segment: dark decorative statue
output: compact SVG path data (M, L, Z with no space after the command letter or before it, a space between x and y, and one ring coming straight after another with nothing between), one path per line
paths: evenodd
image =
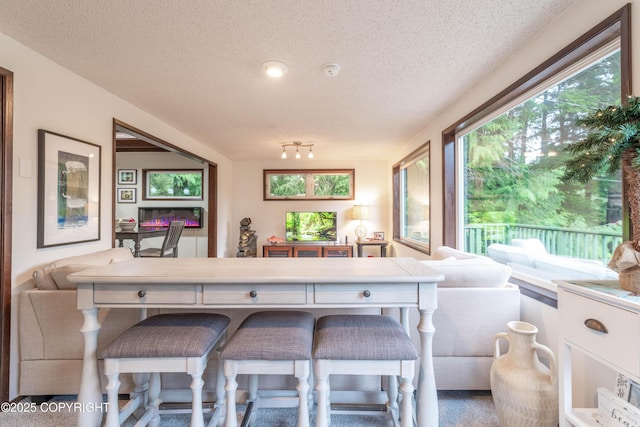
M257 257L257 240L256 231L251 229L251 218L246 217L241 220L240 225L240 231L239 244L238 248L237 257Z

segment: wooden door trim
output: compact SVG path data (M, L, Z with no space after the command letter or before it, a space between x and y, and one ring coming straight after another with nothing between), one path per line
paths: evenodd
M0 160L2 167L0 186L0 242L0 332L1 336L0 349L0 401L5 402L9 400L10 356L11 307L12 285L12 192L13 158L13 73L0 67L0 107L1 111Z
M214 162L185 150L182 148L154 136L133 126L114 118L113 123L112 177L110 182L115 183L115 177L117 176L116 165L116 151L117 147L116 134L117 127L124 128L146 141L150 141L155 145L180 154L206 164L209 172L208 184L208 199L207 226L208 234L207 243L207 257L217 257L217 164ZM116 185L112 185L112 218L115 218L116 202ZM112 244L115 248L116 241L115 236L115 222L112 226Z

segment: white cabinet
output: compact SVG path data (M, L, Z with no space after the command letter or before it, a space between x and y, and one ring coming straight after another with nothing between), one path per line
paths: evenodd
M573 282L558 282L558 303L560 330L559 365L560 406L560 426L600 426L596 421L597 408L572 408L572 376L571 355L573 351L579 351L599 362L637 381L640 379L640 297L619 288L616 281L577 281Z

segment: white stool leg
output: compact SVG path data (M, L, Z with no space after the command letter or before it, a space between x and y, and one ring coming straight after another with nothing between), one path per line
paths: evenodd
M309 383L310 361L294 361L294 373L298 380L297 389L299 398L298 419L298 427L309 427L309 414L308 397L310 388Z
M401 427L413 427L413 393L414 389L413 382L413 376L414 364L412 360L411 363L406 363L407 367L403 366L403 375L401 380L400 391L402 395L402 408L400 416L401 418ZM406 362L402 362L404 366Z
M192 402L191 427L204 427L204 423L202 401L202 391L204 383L202 376L202 371L192 374L191 391L192 389Z
M235 362L231 360L224 361L224 373L226 380L225 391L226 389L226 412L225 427L238 427L236 411L236 392L238 385L237 380L236 382L237 368Z
M119 373L117 372L112 374L107 375L108 381L106 388L108 396L108 409L106 418L105 427L120 427L119 418L118 393L121 382L119 380Z
M395 417L399 417L398 394L398 383L396 375L388 375L387 378L387 392L388 400L387 404L389 409Z
M148 392L149 394L149 387L150 373L131 373L134 384L134 389L130 394L130 398L132 399L139 395L140 400L140 404L134 413L134 414L138 419L144 415L145 409L148 405L149 399Z
M257 374L250 374L248 378L248 400L253 401L257 400L257 396L259 385L259 375Z
M328 375L326 365L330 361L320 360L314 360L314 368L318 403L317 408L316 427L329 427L329 412L330 406L329 397L330 389L329 391Z
M150 377L148 391L148 400L146 410L151 412L151 420L149 423L149 427L158 427L160 424L160 420L159 407L161 403L160 397L161 385L161 380L159 372L150 373Z

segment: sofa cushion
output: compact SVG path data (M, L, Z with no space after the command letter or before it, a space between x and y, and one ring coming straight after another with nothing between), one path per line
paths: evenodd
M495 243L488 246L487 251L490 258L498 262L506 264L512 263L530 267L534 267L534 259L529 250L522 247L520 247L498 243Z
M452 257L442 260L420 261L424 264L444 274L444 281L438 283L438 288L447 287L480 287L489 288L506 286L512 271L510 267L499 263L485 257L477 256L464 259L457 259Z
M65 290L74 290L77 288L76 283L70 282L67 278L67 276L73 273L85 270L95 266L84 264L69 264L71 265L62 266L54 269L49 272L58 289Z
M129 248L114 248L87 254L60 259L38 270L34 271L33 275L35 282L37 288L43 290L68 289L76 289L75 285L67 280L67 276L72 273L85 269L108 264L114 262L128 260L134 258ZM59 286L62 282L62 287Z
M447 246L439 246L435 251L433 258L435 260L444 260L452 257L456 259L469 259L478 258L479 256L477 255L458 250Z

